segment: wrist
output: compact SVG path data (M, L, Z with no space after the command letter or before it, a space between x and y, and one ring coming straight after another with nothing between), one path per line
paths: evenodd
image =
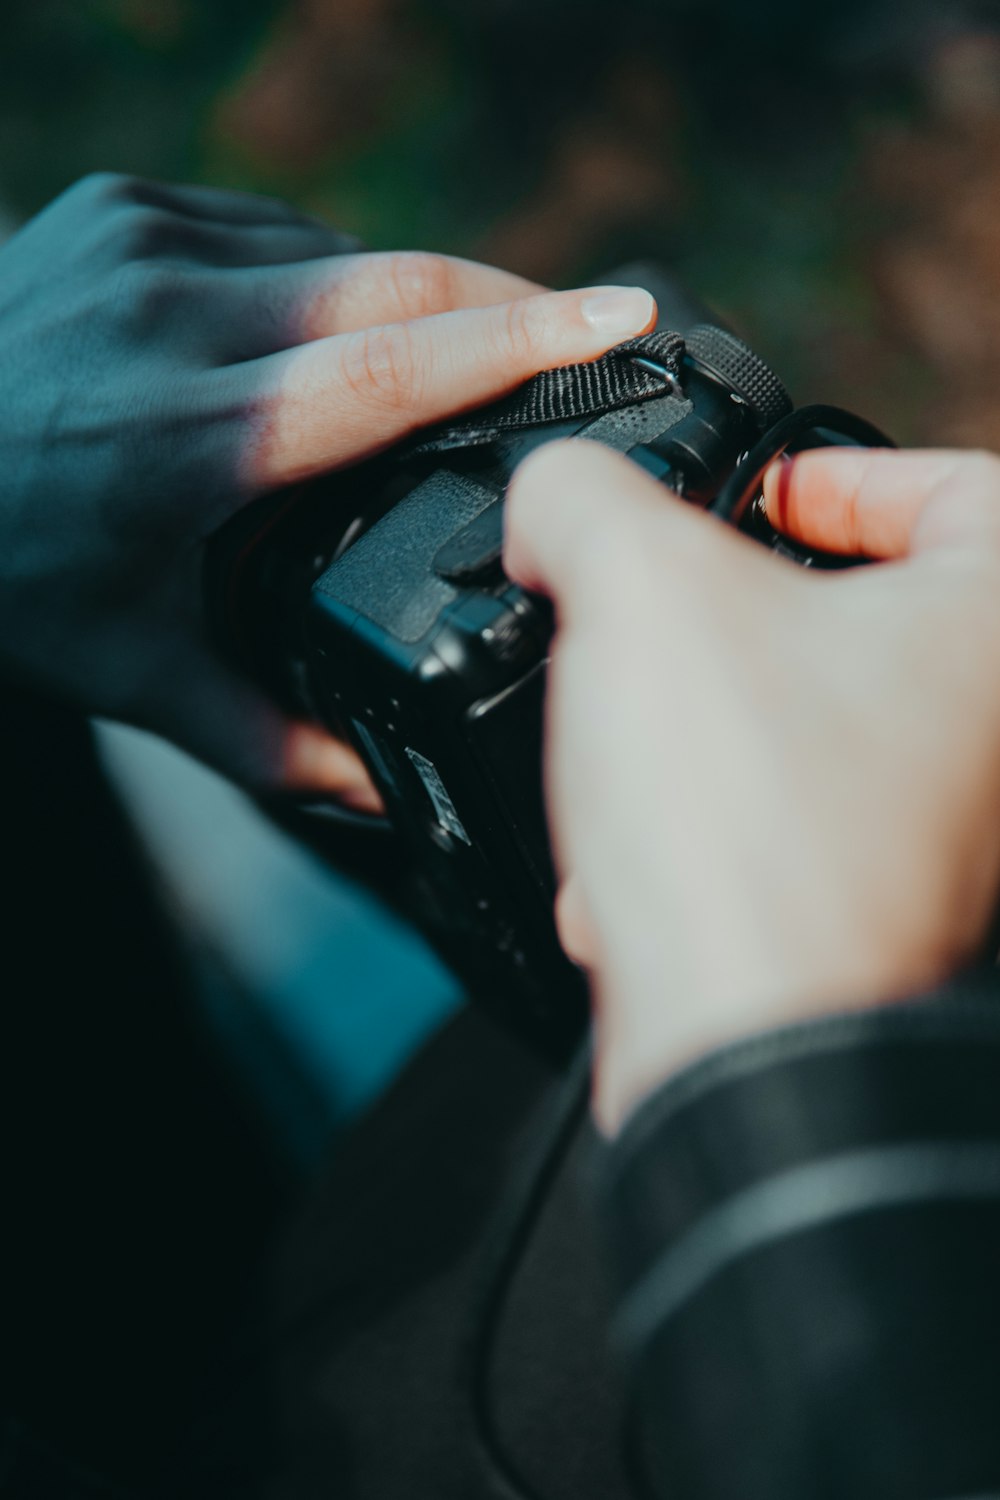
M668 952L666 945L639 950L636 944L623 960L602 965L594 975L596 1055L593 1107L596 1121L604 1133L613 1136L640 1102L665 1080L711 1052L759 1032L841 1011L854 1011L891 1003L929 989L959 966L955 956L912 951L908 955L845 941L838 952L821 944L811 949L788 941L777 955L764 953L759 942L751 946L717 940L699 951L688 942Z

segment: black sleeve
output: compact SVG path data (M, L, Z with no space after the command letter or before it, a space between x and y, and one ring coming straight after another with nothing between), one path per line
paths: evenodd
M621 1281L616 1327L631 1371L630 1449L641 1493L671 1500L981 1500L1000 1495L1000 983L993 974L967 977L923 1001L781 1029L719 1051L670 1081L636 1111L601 1166Z

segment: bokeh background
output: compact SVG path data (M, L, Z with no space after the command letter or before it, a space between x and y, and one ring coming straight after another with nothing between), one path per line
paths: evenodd
M799 401L830 400L857 409L904 443L1000 444L1000 3L943 0L512 0L5 0L0 28L0 229L7 232L81 175L98 168L275 193L360 235L374 248L420 246L491 260L553 285L581 283L620 263L646 257L661 260L774 363ZM299 1160L308 1161L338 1127L376 1097L425 1037L461 1003L456 987L414 935L293 848L208 773L133 732L105 728L104 751L160 870L166 895L196 955L206 1009Z
M417 245L492 259L542 280L567 285L639 254L664 259L775 361L799 399L838 399L882 423L901 440L1000 444L1000 417L992 395L1000 355L1000 9L995 2L900 0L572 0L5 0L0 58L0 207L13 223L95 166L274 192L359 233L374 247Z

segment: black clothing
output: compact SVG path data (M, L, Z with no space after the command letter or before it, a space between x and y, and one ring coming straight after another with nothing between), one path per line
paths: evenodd
M205 1423L174 1461L167 1493L197 1500L226 1496L292 1500L433 1496L435 1500L493 1500L527 1493L549 1500L625 1500L631 1493L621 1471L619 1443L623 1389L609 1341L610 1290L593 1196L579 1192L581 1167L595 1147L587 1121L572 1132L520 1246L508 1208L536 1178L540 1141L551 1139L554 1095L564 1092L543 1066L474 1009L456 1018L430 1045L332 1159L328 1173L268 1260L252 1336L214 1388Z
M4 1006L2 1406L20 1419L0 1429L0 1498L60 1500L109 1493L133 1500L515 1500L732 1500L954 1499L1000 1493L1000 995L993 975L970 977L924 1003L796 1027L729 1047L670 1081L638 1111L615 1146L599 1145L585 1117L583 1096L473 1011L449 1024L333 1154L328 1169L288 1211L290 1187L197 1022L150 885L74 715L26 703L7 722L3 760L9 860L17 879L5 940L16 985ZM618 1306L604 1260L610 1230L621 1280Z
M904 1500L963 1500L1000 1493L1000 1296L1000 1004L992 975L966 979L926 1002L784 1029L723 1050L670 1081L636 1114L615 1146L603 1146L564 1106L553 1111L553 1081L473 1012L443 1032L358 1133L324 1185L324 1207L305 1214L275 1263L269 1329L222 1424L189 1455L176 1494L318 1497L337 1473L351 1496L533 1497L537 1500L787 1500ZM600 1260L610 1225L624 1292L616 1314ZM274 1423L255 1427L248 1393L270 1380Z
M177 944L130 826L101 773L88 725L80 714L7 685L0 708L0 794L3 800L3 975L0 1008L0 1497L64 1499L53 1478L63 1454L70 1470L64 1496L88 1495L98 1472L125 1489L145 1481L150 1465L192 1417L204 1362L242 1312L242 1286L287 1200L288 1186L258 1122L204 1031Z
M609 1155L605 1190L624 1290L615 1321L633 1380L631 1427L637 1465L653 1495L722 1500L772 1500L796 1495L818 1500L943 1500L1000 1493L1000 992L994 974L967 977L927 1001L775 1031L721 1051L672 1080L638 1111Z

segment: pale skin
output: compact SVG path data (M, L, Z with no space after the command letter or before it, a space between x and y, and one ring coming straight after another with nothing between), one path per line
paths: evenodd
M766 504L775 524L808 544L885 560L882 566L829 574L802 571L679 501L627 460L598 446L571 441L536 452L516 475L509 502L506 565L512 577L555 600L558 620L548 698L547 783L551 828L563 881L557 912L564 947L591 971L597 1027L595 1112L610 1134L658 1082L709 1050L762 1028L846 1008L870 1006L918 993L982 953L1000 893L1000 460L981 454L830 451L805 455L767 475Z
M200 187L179 187L100 173L76 184L0 248L0 390L5 462L0 537L0 670L97 714L155 729L252 789L294 788L326 791L361 806L374 805L367 779L355 755L312 725L291 722L222 660L207 637L202 594L204 544L211 534L248 500L305 476L358 462L422 425L501 395L541 369L592 358L653 324L654 300L638 287L549 292L500 270L452 258L411 252L363 254L354 242L276 200Z
M771 519L801 541L882 559L883 566L827 576L798 570L684 504L619 455L581 441L541 449L517 473L510 497L506 562L511 577L554 598L557 610L547 734L549 813L563 880L557 915L565 947L592 972L598 1039L595 1111L610 1132L661 1079L709 1049L765 1026L918 992L981 952L1000 885L1000 467L986 454L830 452L803 456L766 480ZM0 664L5 674L86 709L157 730L251 788L324 790L362 808L376 803L358 759L314 726L292 722L218 657L205 631L201 588L204 542L242 503L302 476L357 462L424 424L502 394L541 369L590 358L653 325L653 299L636 287L550 293L493 268L421 253L365 255L331 230L270 199L100 175L75 186L0 249L0 387L5 463L0 532Z

